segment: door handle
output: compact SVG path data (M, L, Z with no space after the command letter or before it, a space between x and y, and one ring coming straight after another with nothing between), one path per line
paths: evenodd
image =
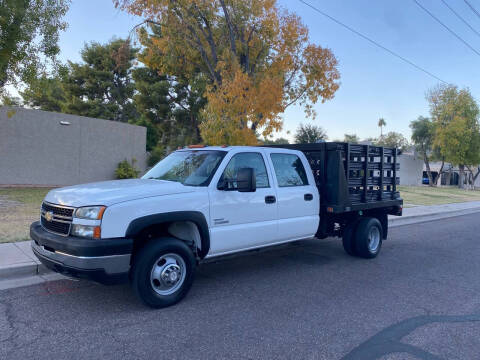
M313 200L313 195L309 193L308 193L304 195L304 199L305 201L309 201Z
M275 196L269 195L270 196L265 196L265 203L270 204L272 204L276 202L276 200Z

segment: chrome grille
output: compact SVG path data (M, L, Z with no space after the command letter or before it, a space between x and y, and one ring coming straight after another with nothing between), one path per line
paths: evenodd
M65 236L69 235L73 217L74 208L43 202L41 209L41 224L47 231Z
M46 212L47 211L52 211L54 215L62 216L72 218L74 210L74 208L51 204L43 201L42 206L42 210Z

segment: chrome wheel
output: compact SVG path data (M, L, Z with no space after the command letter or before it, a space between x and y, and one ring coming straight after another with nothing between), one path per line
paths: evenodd
M155 262L151 271L150 282L153 290L158 294L164 296L169 295L177 291L182 285L186 276L186 267L185 262L181 256L173 253L170 253L163 255Z
M381 237L379 228L376 226L371 226L371 227L368 234L368 248L371 253L376 253L379 247L380 241L380 237Z

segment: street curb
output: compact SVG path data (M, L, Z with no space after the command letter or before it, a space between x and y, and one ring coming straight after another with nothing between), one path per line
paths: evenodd
M389 218L389 227L395 227L431 221L449 218L476 213L480 211L480 207L476 207L474 208L465 209L459 210L455 210L444 212L438 212L430 213L422 215L409 216L405 217L393 217Z
M36 275L42 275L51 272L41 264L38 264L32 261L33 262L16 264L8 266L4 266L0 267L0 280L9 280Z

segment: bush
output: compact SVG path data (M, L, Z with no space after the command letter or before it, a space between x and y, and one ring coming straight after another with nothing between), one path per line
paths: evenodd
M136 160L137 159L133 158L130 164L126 159L124 160L119 163L115 172L116 179L124 179L137 178L140 172L140 171L135 168L135 164Z

